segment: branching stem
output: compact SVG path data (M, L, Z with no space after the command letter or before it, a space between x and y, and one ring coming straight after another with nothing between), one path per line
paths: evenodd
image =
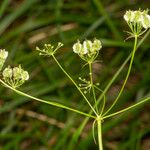
M105 116L101 118L104 119L109 118L124 112L129 110L141 104L146 102L146 101L150 100L150 97L147 98L133 105L121 110L106 116Z
M89 101L81 90L76 83L72 78L65 70L58 61L54 55L52 55L53 58L59 67L64 73L72 82L81 94L86 102L87 102L91 109L95 114L97 116L99 115L97 113Z

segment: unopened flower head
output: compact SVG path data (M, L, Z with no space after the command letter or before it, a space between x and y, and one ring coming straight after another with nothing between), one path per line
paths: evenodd
M125 21L127 22L133 33L133 34L140 35L142 32L143 27L146 31L149 27L150 29L150 15L148 15L148 10L144 10L144 11L139 10L133 11L129 10L128 12L127 10L124 16Z
M5 51L5 49L0 49L0 72L4 64L6 59L7 59L8 55L8 53L9 52Z
M10 85L15 88L21 86L25 81L29 79L29 75L27 71L25 71L20 67L22 66L11 68L9 65L8 67L4 69L3 73L2 73L4 81Z
M80 43L80 41L77 41L73 46L73 52L79 55L83 60L87 61L91 60L92 62L96 57L99 51L102 47L101 41L97 39L93 39L95 40L93 42L89 40L87 40L83 41L83 44Z
M56 47L52 46L54 45L48 44L44 44L44 48L42 49L41 49L38 47L36 47L36 50L40 52L39 55L50 56L55 54L57 50L63 46L63 43L59 42L58 43Z

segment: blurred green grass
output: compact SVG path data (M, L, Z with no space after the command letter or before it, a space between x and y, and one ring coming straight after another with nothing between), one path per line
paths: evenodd
M51 42L55 44L60 41L66 45L57 53L57 57L68 71L72 74L73 78L77 80L79 75L86 76L86 67L81 69L82 63L72 52L72 44L78 39L82 40L88 38L92 39L96 37L102 40L103 48L99 56L100 61L93 66L94 70L94 77L97 82L100 82L101 88L104 89L110 79L129 54L132 47L132 40L123 42L127 35L123 32L128 28L122 17L125 11L129 9L138 9L139 7L143 9L150 7L150 2L137 0L130 1L124 0L107 1L93 0L76 1L66 0L8 0L0 1L0 48L4 48L9 51L9 57L6 64L12 64L13 67L21 63L24 69L29 71L31 77L29 82L22 86L21 90L33 95L39 97L49 100L50 99L66 104L88 112L90 108L84 102L76 90L73 86L50 58L44 58L39 57L35 50L36 45L40 46L44 43L49 43ZM52 107L44 104L38 103L17 95L11 91L1 86L0 91L0 149L5 150L44 149L61 150L72 150L76 149L80 150L97 149L97 147L94 143L91 130L92 120L89 120L82 134L77 130L84 119L83 117L68 111ZM149 134L150 130L149 113L149 105L143 105L125 114L104 122L103 131L104 146L106 150L149 150ZM112 111L118 110L135 102L140 98L147 96L150 92L150 67L149 37L137 52L132 72L124 92L118 104ZM127 70L126 66L107 94L108 106L112 101L122 83L124 77ZM50 121L40 119L40 113L55 120L55 124ZM61 129L61 122L65 125ZM23 113L18 113L20 108ZM30 116L32 111L35 116Z

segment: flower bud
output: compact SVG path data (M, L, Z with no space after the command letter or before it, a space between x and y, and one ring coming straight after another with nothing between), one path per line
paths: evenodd
M8 56L8 52L3 49L0 49L0 72L4 64L6 59Z
M64 44L60 42L58 42L58 47L62 47Z

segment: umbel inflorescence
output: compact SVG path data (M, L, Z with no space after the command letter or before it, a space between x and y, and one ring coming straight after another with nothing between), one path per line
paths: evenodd
M40 52L39 55L47 56L51 56L55 54L57 50L61 48L63 45L61 42L58 42L57 46L55 48L53 45L49 44L44 44L44 48L42 49L41 49L38 47L36 47L36 50Z
M91 62L91 63L95 60L99 53L99 51L102 47L101 41L97 39L93 39L95 40L93 42L89 40L88 40L83 41L83 44L81 44L79 40L73 45L73 52L79 55L83 60L87 62Z
M16 88L20 86L26 81L29 79L29 75L28 72L23 70L20 64L18 67L14 67L12 68L9 66L4 69L2 73L3 77L3 79L6 83L14 88ZM1 71L6 60L8 56L8 52L6 51L4 50L6 49L1 49L0 52L0 71Z
M124 16L125 21L126 21L130 28L132 32L132 35L135 36L135 35L138 36L142 35L149 27L150 29L150 15L148 15L148 10L138 10L134 11L130 10L128 12L127 10ZM144 28L144 32L143 30Z
M29 79L29 75L28 72L23 70L21 66L22 65L18 65L20 66L12 68L9 66L3 70L3 73L2 73L4 81L10 85L14 88L16 88L20 86L26 81Z

